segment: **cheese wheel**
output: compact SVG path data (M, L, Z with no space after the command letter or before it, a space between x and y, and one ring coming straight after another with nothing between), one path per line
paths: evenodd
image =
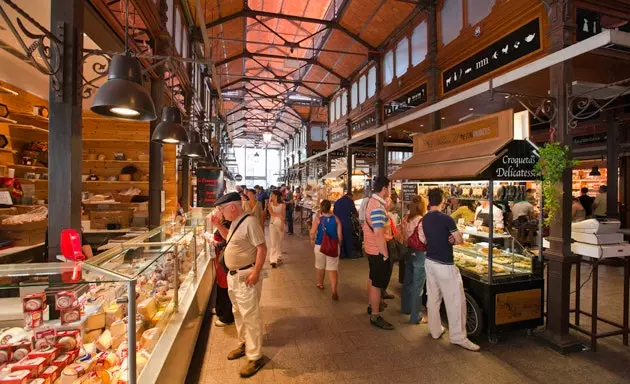
M63 336L58 340L58 344L60 348L63 352L66 352L71 351L77 348L77 341L75 337L69 336Z

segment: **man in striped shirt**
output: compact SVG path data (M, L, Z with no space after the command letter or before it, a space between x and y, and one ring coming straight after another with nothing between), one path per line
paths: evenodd
M370 307L372 308L370 321L373 325L383 329L390 330L394 328L392 324L384 320L381 314L381 302L382 292L388 285L391 277L393 265L389 256L384 230L388 217L386 210L386 201L389 197L390 191L388 177L380 176L374 180L373 193L368 202L365 212L365 221L363 227L365 251L368 257L369 265L369 277L368 284Z

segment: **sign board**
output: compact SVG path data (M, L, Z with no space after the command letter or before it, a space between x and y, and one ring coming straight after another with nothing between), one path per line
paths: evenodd
M451 148L460 145L464 145L499 137L500 132L499 127L499 115L495 114L470 122L450 127L443 130L434 131L424 135L414 137L414 152L422 152L432 150ZM508 111L511 119L512 112Z
M211 207L220 196L222 196L225 190L225 183L222 170L215 168L198 168L197 173L197 203L199 207Z
M376 151L375 149L369 150L365 150L353 149L353 154L355 157L355 159L376 159Z
M402 198L403 202L411 202L414 197L418 195L418 184L416 183L403 183L402 186Z
M495 324L497 325L537 319L542 317L542 293L541 289L532 289L529 290L502 293L495 295Z
M377 125L377 118L376 111L374 111L367 115L356 121L351 123L351 127L353 134L364 131L376 125Z
M239 182L243 180L243 176L239 174L237 174L234 176L234 180L238 182Z
M508 144L505 150L499 153L498 157L491 165L488 171L484 173L485 178L491 178L494 180L533 180L537 178L534 169L535 164L539 161L539 156L536 152L534 147L527 141L521 140L514 140Z
M339 149L329 152L329 157L332 158L337 158L344 157L346 156L346 152L345 149Z
M604 132L600 133L597 133L585 135L575 136L572 139L572 144L575 146L583 146L595 144L605 143L607 140L607 134Z
M465 60L450 68L442 72L442 79L443 93L447 93L498 69L518 60L541 49L541 34L539 18L536 18L518 29L507 35Z
M330 142L333 143L346 139L347 139L348 135L347 129L344 126L342 129L336 132L332 133L330 133Z
M387 119L401 113L423 104L427 102L427 84L425 83L403 96L392 101L384 105L384 118Z

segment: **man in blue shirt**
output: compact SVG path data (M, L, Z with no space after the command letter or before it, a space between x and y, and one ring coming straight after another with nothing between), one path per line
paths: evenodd
M341 221L342 227L342 238L340 258L358 258L359 256L355 254L353 234L354 230L353 228L352 217L357 217L358 213L352 199L352 195L349 190L348 193L340 198L334 205L334 215Z
M458 268L454 263L453 244L463 244L463 238L452 218L442 212L445 204L444 193L440 188L430 189L428 194L429 202L429 211L424 217L422 223L425 236L427 249L425 267L427 278L427 299L428 323L431 336L435 339L440 338L445 331L441 323L440 308L443 297L448 317L450 343L472 351L479 351L480 347L468 340L466 330L466 301L462 279Z

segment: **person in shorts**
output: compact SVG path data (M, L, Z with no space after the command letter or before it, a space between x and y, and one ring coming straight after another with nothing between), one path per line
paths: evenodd
M385 234L385 225L389 219L387 213L386 206L386 202L389 197L390 191L388 178L384 176L380 176L375 178L373 186L373 193L366 205L365 216L365 221L363 227L365 251L368 257L369 265L368 293L369 301L368 313L370 314L370 321L372 325L387 330L394 330L393 325L385 320L382 316L382 311L385 307L382 303L382 293L387 287L391 278L393 265L389 257Z
M338 294L337 290L338 282L338 269L340 256L338 249L337 257L328 256L320 251L322 243L324 237L324 233L333 240L338 240L339 245L343 237L341 221L332 212L332 203L328 200L323 200L320 205L320 211L314 219L310 233L311 240L311 244L314 248L316 275L317 280L316 285L318 289L325 289L323 284L326 270L328 273L331 286L333 300L338 300Z

